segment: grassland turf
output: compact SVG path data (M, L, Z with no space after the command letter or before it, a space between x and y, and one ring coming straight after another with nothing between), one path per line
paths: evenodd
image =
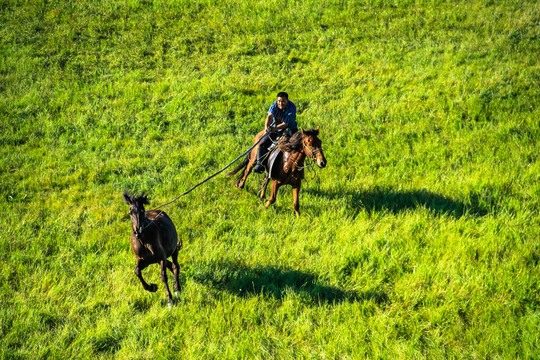
M539 357L540 162L538 158L540 83L540 7L536 1L492 0L454 1L221 1L3 1L0 9L0 359L87 358L153 359L157 358L472 359L532 359ZM166 208L185 244L180 254L181 290L172 309L168 308L157 265L144 270L147 281L159 284L157 293L145 293L132 271L136 262L129 247L130 222L121 191L148 192L153 207L165 203L226 165L247 148L262 126L267 108L283 89L297 105L300 127L320 127L328 168L308 171L301 193L301 218L294 219L291 189L281 189L276 205L266 210L256 197L261 178L252 175L243 192L235 188L232 180L221 175Z

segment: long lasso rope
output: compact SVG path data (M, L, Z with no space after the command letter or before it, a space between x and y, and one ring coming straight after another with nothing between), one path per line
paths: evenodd
M261 141L269 136L269 133L267 132L252 146L226 166L217 172L208 177L204 180L194 186L190 189L184 192L169 202L161 205L149 211L154 211L167 206L178 200L181 197L186 195L192 191L199 186L205 183L211 179L224 171L231 166L240 159L246 155L258 145ZM152 225L159 217L163 212L161 209L160 213L143 228L143 230Z
M199 186L205 183L214 177L218 175L227 169L240 159L246 155L258 145L262 140L268 136L268 133L266 133L252 146L226 166L217 172L211 175L204 180L194 186L190 189L184 192L169 202L165 204L163 204L159 206L152 210L156 210L165 206L169 205L177 200L181 197L186 195L192 191Z

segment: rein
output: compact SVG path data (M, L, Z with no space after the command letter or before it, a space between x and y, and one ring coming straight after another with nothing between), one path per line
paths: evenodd
M303 149L306 149L309 153L310 154L306 154L307 158L312 162L307 165L300 167L296 161L293 161L296 166L297 170L302 170L306 168L308 168L308 169L313 167L315 163L315 156L323 150L322 148L318 148L312 149L314 148L309 145L308 145L305 138L302 141Z
M299 166L297 162L293 160L293 162L295 165L297 170L302 170L306 168L310 168L314 166L315 160L315 156L323 150L322 148L317 148L312 150L313 147L309 146L306 142L306 138L302 140L303 149L305 149L310 153L305 155L308 157L306 158L312 161L308 165L300 166Z
M311 161L307 164L309 165L299 166L298 163L295 161L292 162L295 164L295 169L298 170L302 170L307 168L308 169L313 168L313 167L315 163L313 159L308 157L308 159Z

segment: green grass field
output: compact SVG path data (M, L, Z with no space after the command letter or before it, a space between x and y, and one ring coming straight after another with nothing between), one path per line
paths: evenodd
M0 359L84 358L155 359L540 359L540 146L540 4L536 1L506 0L435 1L248 0L106 1L0 1ZM169 310L157 264L143 271L147 281L159 284L157 293L145 292L133 272L136 263L129 244L131 226L122 191L148 192L151 208L167 202L225 166L250 146L255 134L263 128L266 112L279 91L287 91L298 110L298 124L305 128L319 126L328 167L307 172L300 197L302 217L294 218L291 187L280 190L276 204L267 210L257 198L261 177L251 176L244 191L234 188L233 179L220 175L166 208L184 244L180 257L182 290Z

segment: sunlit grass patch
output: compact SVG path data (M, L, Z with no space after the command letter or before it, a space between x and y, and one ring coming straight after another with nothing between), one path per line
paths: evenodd
M269 1L246 2L233 0L222 3L123 1L112 3L30 1L5 4L0 12L0 200L2 207L0 243L0 358L537 358L539 233L538 90L538 8L532 1L415 2ZM164 208L175 224L184 246L179 255L181 289L171 310L166 305L158 264L144 270L145 278L159 287L156 293L145 292L133 271L136 261L129 246L130 220L121 192L149 193L150 209L166 203L213 174L250 147L277 92L285 89L297 106L299 127L319 127L328 167L307 170L300 195L301 218L294 218L291 188L281 189L276 203L267 210L257 197L262 179L252 175L242 192L233 186L233 179L220 175Z

